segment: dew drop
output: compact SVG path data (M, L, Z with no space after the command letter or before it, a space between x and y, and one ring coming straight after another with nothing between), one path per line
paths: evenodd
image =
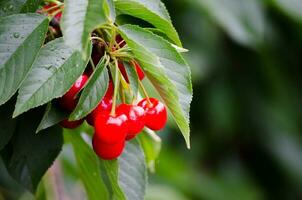
M20 34L16 32L12 35L16 38L19 38L20 36Z

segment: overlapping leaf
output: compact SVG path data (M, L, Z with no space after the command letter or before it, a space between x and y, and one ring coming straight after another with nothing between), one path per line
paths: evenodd
M17 0L19 1L13 0L0 0L0 17L6 16L19 13L34 12L36 11L38 7L41 0Z
M186 140L188 148L190 147L189 134L190 136L189 121L189 115L190 105L192 98L192 87L190 75L190 69L182 57L170 43L148 31L136 26L130 25L126 25L119 27L120 32L126 41L148 77L155 87L167 105Z
M94 29L103 24L108 20L106 14L111 14L108 11L108 0L65 0L64 5L64 11L61 25L64 37L66 44L79 51L83 53L84 58L88 57L87 51L88 45L90 38L90 34Z
M140 200L144 199L147 181L147 166L146 168L144 153L139 144L135 139L130 142L128 142L126 147L122 155L118 158L119 168L119 183L125 194L128 200Z
M48 20L44 16L36 14L18 14L0 18L0 95L0 105L6 102L17 90L28 73L40 48L42 46L47 29L48 25Z
M109 76L104 61L103 61L98 64L97 68L92 75L83 91L78 103L77 106L73 112L70 117L71 120L77 120L82 118L89 114L92 110L96 108L105 94L108 88L109 80Z
M80 53L76 51L65 45L62 38L59 38L49 43L42 48L33 65L33 67L27 78L23 83L20 89L17 101L16 108L14 112L14 116L20 115L22 113L30 109L44 104L55 98L60 97L66 93L71 86L75 83L78 78L83 72L86 66L87 62L83 60Z
M40 110L33 110L18 118L16 128L14 134L14 139L11 144L10 149L12 149L12 155L5 161L9 172L11 176L26 188L31 191L35 191L38 184L40 180L46 171L51 165L60 152L63 142L62 132L62 128L55 126L51 128L47 129L43 131L38 135L35 134L36 128L40 120L41 116Z
M97 156L96 155L89 146L82 138L79 131L75 133L70 131L66 131L65 137L73 146L74 151L78 169L79 169L79 174L84 185L86 189L87 194L90 200L97 200L102 199L106 200L110 198L109 197L107 189L101 177L100 168Z
M117 9L120 13L130 15L144 20L155 26L155 27L159 29L163 32L173 41L179 46L182 46L181 42L177 33L172 23L168 12L163 3L159 0L151 0L153 1L147 0L116 0L115 5Z

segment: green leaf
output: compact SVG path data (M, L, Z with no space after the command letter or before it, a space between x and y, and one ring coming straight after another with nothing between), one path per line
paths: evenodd
M64 0L64 10L61 24L62 30L66 44L75 49L83 53L84 59L91 54L87 54L87 50L90 39L90 34L94 29L103 24L107 21L106 11L108 9L107 0Z
M96 70L94 72L86 85L86 86L82 92L81 96L77 105L77 106L70 116L70 120L74 121L82 118L89 114L89 113L95 109L102 99L106 92L108 88L109 82L109 77L108 72L106 68L104 60L102 60L98 65Z
M189 117L190 105L192 98L192 89L190 69L182 57L170 43L160 37L155 35L151 32L137 26L129 25L124 25L119 28L121 34L131 49L136 58L139 62L144 71L163 99L171 112L183 135L186 141L188 148L190 147L190 139Z
M10 101L0 107L0 152L10 140L13 135L14 131L15 131L16 121L15 119L12 119L12 115L14 108L15 102L15 98L12 98Z
M18 14L0 18L0 88L0 105L6 102L17 90L20 86L22 82L27 75L34 61L37 54L43 43L45 35L47 31L48 26L48 22L47 18L41 15L35 14Z
M111 21L111 22L115 22L116 17L116 13L114 4L113 0L106 0L107 2L108 3L104 3L104 7L106 15Z
M68 118L69 114L69 113L63 110L58 108L51 103L49 103L46 108L45 112L39 125L36 131L36 133L40 132L40 131L53 126L57 124L63 120Z
M62 38L59 38L47 44L42 48L37 57L34 63L31 71L26 79L23 83L19 91L16 107L14 113L14 117L19 115L24 112L30 109L44 104L55 98L63 96L76 81L84 71L87 64L87 61L82 60L82 58L79 52L73 50L65 45Z
M64 135L67 140L73 145L74 152L80 177L85 187L88 196L90 200L109 199L109 195L106 187L101 177L100 168L97 156L96 155L89 146L83 139L80 134L80 131L75 132L73 131L67 131Z
M273 0L274 4L276 4L279 9L283 11L289 16L294 18L301 22L302 22L302 14L301 9L302 11L302 5L301 0Z
M106 186L107 186L110 193L110 199L126 200L126 197L124 193L119 184L119 165L117 160L106 161L104 160L100 160L101 169L102 175L106 181L107 182Z
M161 150L161 138L155 134L155 132L149 129L145 128L143 132L140 134L139 134L138 138L142 147L143 148L146 159L147 165L150 171L154 173L155 171L155 164L156 160L158 157Z
M242 44L247 46L254 47L261 44L265 42L264 39L269 26L267 22L265 14L264 1L252 0L247 1L229 0L205 0L197 2L203 7L202 11L206 10L216 23L220 26L236 41Z
M125 194L128 200L140 200L144 199L147 181L147 173L145 159L143 151L140 146L140 144L135 140L131 140L133 141L128 142L126 147L122 155L118 158L119 166L119 183Z
M137 96L139 89L139 84L138 86L139 82L138 83L139 79L139 78L136 71L135 67L131 65L127 62L125 62L123 63L128 77L130 86L132 91L135 97L136 96Z
M33 192L36 190L37 186L47 169L51 166L53 162L56 158L61 150L62 145L63 145L62 128L55 126L51 128L44 130L38 135L35 134L36 127L40 121L42 112L39 110L33 110L35 111L28 112L17 119L17 125L14 134L14 138L10 147L12 154L6 161L6 165L11 176L27 189Z
M0 0L0 17L6 16L19 13L35 12L37 9L41 1L42 0Z
M116 8L120 13L130 15L144 20L155 26L155 27L159 29L163 32L173 41L179 46L183 46L182 45L177 32L174 27L172 23L168 12L164 4L159 0L151 0L153 1L147 0L116 0L115 3Z

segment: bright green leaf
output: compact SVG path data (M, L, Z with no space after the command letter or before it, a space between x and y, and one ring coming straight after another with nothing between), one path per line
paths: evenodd
M126 25L119 27L120 32L139 62L144 71L163 99L171 112L183 135L187 143L187 146L190 147L190 138L189 117L190 105L192 98L192 89L190 69L182 57L170 43L160 37L155 35L151 32L137 26L129 25Z
M154 173L155 171L155 164L156 160L158 157L161 150L161 138L155 134L155 132L149 129L145 128L143 132L140 134L139 134L138 138L142 147L143 148L146 159L147 164L150 171Z
M48 22L47 18L41 15L35 14L18 14L0 18L0 89L0 105L6 102L17 90L20 86L22 82L27 75L34 61L37 54L43 43L44 39L48 26Z
M49 103L46 108L45 112L39 125L36 131L36 133L40 132L40 131L53 126L57 124L63 120L68 118L69 114L69 113L63 110L58 108L50 103Z
M130 15L144 20L155 26L155 27L159 29L163 32L173 41L179 46L183 46L182 45L177 32L174 27L172 23L168 12L164 4L159 0L151 0L153 1L147 0L116 0L115 2L116 8L120 13Z
M107 0L64 0L64 10L61 25L64 37L66 44L75 49L83 53L83 57L85 58L91 54L87 54L87 50L90 39L90 34L94 29L103 24L107 22L106 10Z
M61 150L63 142L62 132L62 128L55 126L51 128L44 130L38 135L35 134L36 128L41 118L42 110L33 110L35 111L28 112L17 119L17 123L16 128L14 134L14 139L10 147L8 147L12 149L12 155L5 161L9 172L11 176L27 189L33 192L36 190L37 186L45 172L52 164L55 159L58 155Z
M0 0L0 17L6 16L19 13L35 12L37 9L41 1L42 0Z
M83 60L79 52L73 50L65 45L62 38L59 38L49 43L42 48L33 65L33 67L27 78L23 83L19 91L16 107L14 112L14 116L20 115L22 113L30 109L44 104L55 98L63 96L68 90L76 81L80 76L83 72L86 66L87 62Z
M73 145L74 152L80 177L86 189L87 194L90 200L97 200L101 199L105 200L109 199L108 192L106 187L101 177L100 168L97 156L93 151L91 147L84 141L80 134L80 130L75 133L74 131L67 131L64 135L67 140Z
M102 99L106 92L108 88L109 81L109 77L108 72L106 68L104 60L98 64L97 68L92 75L82 93L78 103L77 106L73 112L70 117L71 120L77 120L82 118L89 114L89 113L95 109Z

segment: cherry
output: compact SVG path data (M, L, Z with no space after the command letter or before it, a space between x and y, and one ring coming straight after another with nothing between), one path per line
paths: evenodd
M119 63L118 66L126 82L129 83L129 79L124 65L123 63ZM135 63L136 71L139 78L139 80L143 80L145 76L145 75L140 66L136 61Z
M78 100L79 99L75 98L77 94L83 87L86 83L88 79L88 76L86 75L81 75L77 80L75 83L64 96L59 99L58 102L61 107L69 111L73 111L75 108L77 104Z
M82 120L72 121L68 121L68 119L66 119L62 121L61 120L60 124L63 128L72 129L74 129L80 126L84 121L82 118Z
M142 131L145 125L145 111L142 107L134 105L124 104L122 104L117 107L117 113L124 114L127 116L128 120L128 131L127 135L126 140L130 140L132 139L138 134Z
M94 111L93 111L86 117L86 121L92 126L94 125L94 121L97 115L97 114L102 113L107 114L105 113L109 114L111 110L112 106L112 97L114 92L114 88L112 80L111 81L110 79L109 84L107 91L105 95Z
M42 8L45 10L47 10L55 6L57 6L57 4L55 3L50 3L46 5ZM54 17L55 20L59 23L61 19L62 15L62 12L58 12L60 13L57 13ZM59 8L55 8L48 11L48 15L49 13L50 15L59 10L61 8L57 7Z
M121 142L121 141L125 140L128 131L127 120L128 120L126 115L124 114L117 114L113 116L109 114L98 113L96 117L94 123L95 128L96 136L102 143L112 144Z
M117 35L116 38L117 45L118 43L120 48L121 48L125 46L126 44L126 42L122 40L124 39L120 36L122 35Z
M102 143L96 136L96 134L95 134L92 141L93 148L95 152L101 159L106 160L112 160L118 158L122 153L124 149L125 145L125 141L122 141L118 143L114 144L110 144Z
M154 98L149 98L150 103L149 104L148 99L144 99L137 104L142 107L145 111L145 125L149 128L156 131L163 129L167 121L167 111L165 105L158 100Z

